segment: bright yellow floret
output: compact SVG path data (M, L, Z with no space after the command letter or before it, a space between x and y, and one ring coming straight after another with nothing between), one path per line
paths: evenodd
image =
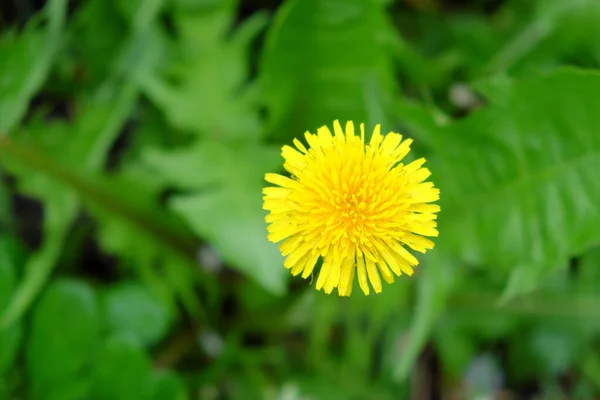
M418 261L405 247L421 252L433 248L433 242L424 236L438 236L436 219L439 206L431 203L439 199L439 192L432 183L424 181L430 176L429 170L422 167L426 160L422 158L405 165L401 161L410 150L411 139L403 140L401 135L391 132L384 136L380 135L380 125L376 126L369 144L364 143L364 124L360 125L360 137L355 136L353 122L348 122L344 133L339 122L334 121L334 136L326 126L319 128L317 134L305 133L308 148L295 138L294 143L297 149L287 146L283 146L284 168L291 174L291 178L272 173L266 174L265 179L277 187L264 188L264 209L270 211L266 219L268 225L268 239L273 242L282 242L279 249L286 258L284 264L295 275L302 274L303 279L309 277L320 259L322 263L316 284L316 289L331 293L336 286L340 296L351 295L355 273L363 293L369 295L368 280L377 294L382 290L380 275L388 283L394 282L394 275L411 274Z

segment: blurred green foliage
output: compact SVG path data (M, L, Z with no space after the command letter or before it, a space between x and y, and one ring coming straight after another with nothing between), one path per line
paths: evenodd
M0 399L399 399L475 398L482 395L588 399L600 397L600 180L600 3L596 0L462 1L288 0L283 2L220 0L10 0L0 6L0 338ZM413 278L401 280L378 295L344 299L314 291L312 282L290 279L276 246L267 241L261 198L264 172L281 171L280 145L335 119L365 122L414 137L414 156L425 156L441 193L440 236Z

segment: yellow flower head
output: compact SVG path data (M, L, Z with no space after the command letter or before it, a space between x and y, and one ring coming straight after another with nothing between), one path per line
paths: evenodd
M283 240L280 249L285 259L284 265L295 275L302 273L303 278L309 277L318 261L323 260L315 287L329 294L337 286L339 295L347 297L351 294L355 272L361 289L367 296L370 292L367 277L376 293L382 290L380 275L390 284L394 281L394 275L411 274L418 261L404 246L422 252L433 247L433 242L423 236L437 236L436 212L440 210L439 206L429 203L439 199L439 190L430 182L424 182L430 175L429 170L421 167L426 160L422 158L405 165L401 161L410 150L411 139L403 140L401 135L391 132L384 137L380 133L380 125L376 126L369 144L364 142L364 124L360 124L361 136L355 136L353 122L347 122L345 133L336 119L333 136L326 126L319 128L317 134L305 133L308 148L295 138L294 143L298 150L288 146L283 146L284 168L293 176L289 178L278 174L267 173L265 180L279 187L264 188L264 209L270 211L266 218L268 225L268 239L275 243Z

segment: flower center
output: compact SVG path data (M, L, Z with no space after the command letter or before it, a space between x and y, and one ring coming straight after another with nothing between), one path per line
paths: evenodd
M358 184L350 188L346 187L340 192L334 190L332 206L335 209L331 211L335 214L335 221L332 228L341 232L341 236L349 240L354 243L359 242L363 242L370 234L374 211L373 206L373 189L372 185Z

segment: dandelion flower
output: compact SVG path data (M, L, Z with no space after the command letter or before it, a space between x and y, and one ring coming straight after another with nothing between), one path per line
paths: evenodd
M340 296L351 295L355 274L362 292L369 295L369 281L376 294L382 291L381 276L387 283L392 283L395 275L411 275L418 261L406 248L422 252L433 247L433 242L424 236L437 237L436 213L440 210L438 205L429 203L439 200L439 190L430 182L425 182L431 171L422 167L426 159L421 158L405 165L401 162L410 150L411 139L402 140L402 135L391 132L382 137L379 124L375 128L369 143L365 145L364 124L360 124L360 137L355 135L353 122L348 122L344 131L337 119L333 124L334 136L326 125L318 129L317 134L305 133L307 148L298 139L294 140L295 149L289 146L282 147L285 168L292 177L271 173L265 175L266 181L277 186L264 188L264 209L271 212L265 217L268 225L268 239L274 243L281 242L280 251L285 258L284 265L294 275L311 276L318 262L322 261L315 288L330 294L336 287Z

